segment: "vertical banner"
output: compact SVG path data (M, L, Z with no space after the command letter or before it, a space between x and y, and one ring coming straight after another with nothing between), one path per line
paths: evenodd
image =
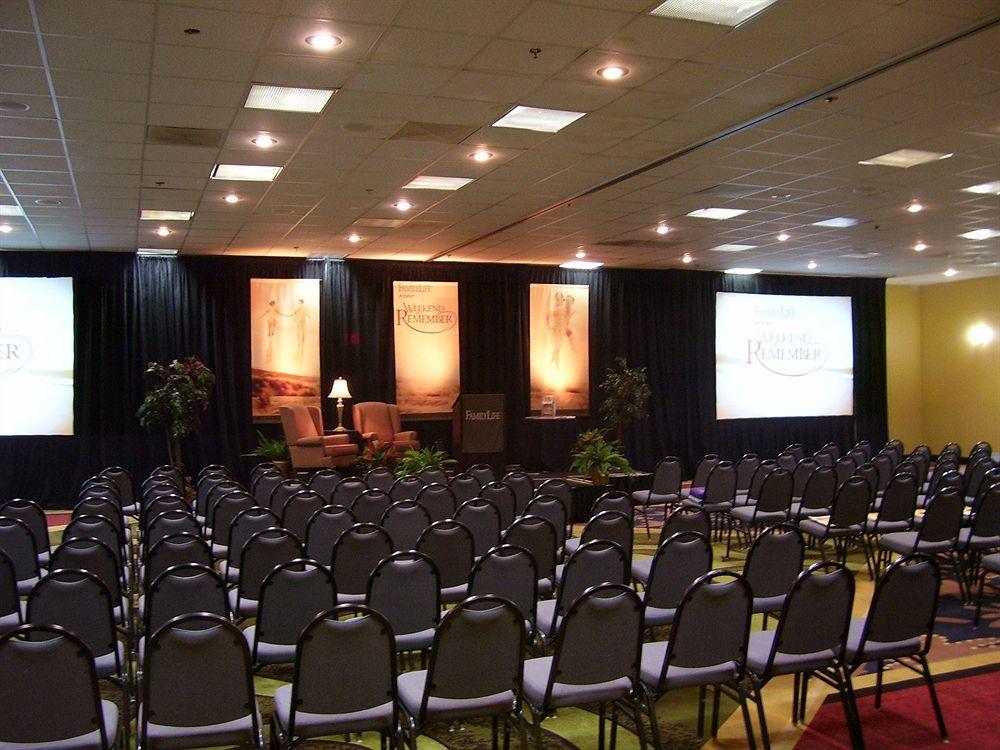
M450 414L453 403L460 393L460 373L458 295L458 282L417 282L393 281L395 371L396 375L396 399L402 414L442 415Z
M321 402L320 383L320 351L319 326L320 279L251 279L251 351L253 416L256 420L278 417L280 406L295 404L319 406Z
M589 287L585 285L530 284L530 367L531 411L541 410L543 397L550 394L555 396L557 411L587 411L589 407Z

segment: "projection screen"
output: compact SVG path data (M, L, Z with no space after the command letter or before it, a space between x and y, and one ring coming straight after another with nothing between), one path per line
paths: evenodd
M716 419L852 415L854 410L853 387L853 336L851 297L843 297L727 293L719 292L716 299Z
M74 319L72 278L22 278L0 277L0 435L72 435L74 430Z

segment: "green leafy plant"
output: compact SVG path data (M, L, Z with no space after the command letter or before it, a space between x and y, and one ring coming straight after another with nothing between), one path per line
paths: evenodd
M391 443L385 444L375 438L364 444L355 465L358 471L365 473L377 468L391 467L396 460L394 448Z
M258 439L258 446L249 454L272 462L281 461L290 461L290 455L287 443L285 440L278 438L269 438L259 431L257 431Z
M621 444L616 440L608 441L600 429L593 429L582 432L574 446L570 468L571 472L587 475L597 485L607 484L609 475L614 472L633 473L631 465L621 452Z
M181 438L198 432L201 427L201 415L208 407L215 382L215 377L211 370L195 357L188 357L181 360L174 360L168 364L148 363L145 373L147 385L146 395L137 413L138 422L147 430L165 430L168 455L171 464L183 470Z
M606 424L616 430L619 442L623 439L624 427L633 422L648 417L648 403L651 396L651 392L645 367L630 368L626 359L619 356L615 361L614 367L608 369L604 379L599 386L604 396L599 408Z
M406 476L415 476L425 469L432 468L443 468L457 463L457 461L449 457L445 451L431 448L416 449L410 448L403 455L397 464L394 471L397 477Z

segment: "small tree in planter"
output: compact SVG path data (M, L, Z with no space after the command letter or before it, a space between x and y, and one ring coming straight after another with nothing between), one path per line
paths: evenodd
M615 366L608 369L605 378L598 386L605 396L599 408L607 424L616 431L619 442L623 440L625 426L648 416L648 404L651 392L645 367L630 368L626 359L619 356L615 361Z
M145 373L147 384L146 396L137 413L137 417L141 425L148 430L165 430L169 463L183 471L184 466L180 438L199 432L201 425L201 414L207 409L215 381L215 377L211 370L195 357L188 357L181 360L174 360L168 364L148 363Z

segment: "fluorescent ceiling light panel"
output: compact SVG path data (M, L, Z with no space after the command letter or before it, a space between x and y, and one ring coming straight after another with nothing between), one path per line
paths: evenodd
M14 205L0 205L0 216L20 216L24 215L21 207Z
M152 210L146 209L141 211L140 220L147 220L170 221L188 221L193 217L194 211Z
M985 183L971 186L963 189L964 192L979 194L994 195L1000 195L1000 181L995 181L993 182Z
M723 244L710 248L710 250L718 252L742 252L756 247L755 245L735 244Z
M901 149L866 160L858 161L862 165L875 165L902 168L909 168L914 166L939 160L950 158L953 154L949 153L932 152L912 149Z
M317 113L322 111L337 89L302 88L257 84L253 84L243 107L247 108L294 112Z
M815 226L841 228L851 227L856 225L859 223L857 219L846 217L838 217L830 219L824 220L812 223Z
M1000 236L1000 231L989 229L979 229L960 234L959 236L971 240L988 240Z
M725 269L723 273L733 275L752 275L760 273L763 270L759 268L735 267L733 268Z
M269 166L249 165L217 164L214 169L211 176L212 179L244 181L273 181L281 171L282 167Z
M137 256L156 256L169 257L176 256L180 250L176 249L155 248L138 248L136 252Z
M573 260L560 264L560 268L582 270L592 270L600 267L604 265L604 262L577 260Z
M493 123L493 127L502 127L522 129L552 133L557 132L584 116L586 112L578 112L539 108L518 105L498 120Z
M650 14L656 16L697 21L732 27L741 24L764 10L778 0L667 0L652 10Z
M457 190L474 181L474 178L454 177L448 177L424 175L416 177L408 184L403 186L403 189L421 189L444 190L452 191Z
M696 210L686 214L691 217L704 218L718 220L723 220L736 217L747 212L747 210L741 209L717 208L707 208Z

